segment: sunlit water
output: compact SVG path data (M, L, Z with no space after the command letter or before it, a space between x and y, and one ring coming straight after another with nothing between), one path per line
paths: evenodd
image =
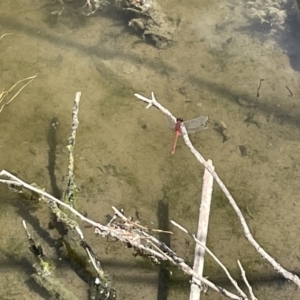
M190 119L202 115L209 115L209 129L191 135L192 143L207 158L212 159L218 173L228 187L243 212L253 234L262 247L287 269L299 274L298 260L300 246L298 218L300 210L298 198L300 169L299 162L299 64L295 58L297 54L297 16L297 7L288 4L287 22L279 28L247 18L246 3L238 1L169 1L161 3L165 12L179 24L177 42L168 49L158 50L149 44L136 43L140 38L125 29L126 23L115 16L84 18L66 15L54 20L49 13L56 8L45 1L0 1L0 36L4 33L14 33L0 40L0 88L6 90L20 79L37 74L37 78L0 114L0 168L13 172L27 182L35 182L59 198L65 187L65 177L67 170L67 153L65 147L70 130L72 106L76 91L82 91L79 116L80 122L76 143L76 182L80 188L80 207L94 220L105 222L107 215L112 214L111 205L123 208L128 215L139 215L142 224L173 230L170 246L190 263L193 259L194 244L188 238L170 226L166 220L174 219L192 231L196 230L203 169L180 140L174 156L170 155L174 134L169 131L161 114L155 109L146 110L145 105L133 97L135 92L148 96L154 91L159 101L179 117ZM33 207L1 186L1 252L0 299L45 299L45 294L30 279L32 259L21 223L25 219L36 238L41 240L51 254L56 236L48 227L49 215L46 207ZM213 194L208 245L229 269L240 283L241 278L236 261L241 260L258 299L299 299L299 293L295 285L284 280L259 256L245 238L237 217L219 188L215 187ZM141 258L132 257L132 251L117 243L107 243L100 238L94 237L91 229L86 229L85 234L106 270L110 273L120 299L167 299L188 299L188 278L176 271L167 281L165 273ZM66 262L57 262L60 276L80 298L86 299L86 284L75 275ZM209 257L206 262L204 275L216 284L232 289L228 279ZM226 142L218 130L220 124L226 124ZM224 299L210 290L205 299ZM52 124L58 122L56 130Z

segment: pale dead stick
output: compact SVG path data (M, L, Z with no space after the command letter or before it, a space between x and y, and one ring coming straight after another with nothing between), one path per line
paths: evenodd
M5 106L6 106L12 102L20 93L27 85L31 83L34 78L36 78L37 75L35 75L21 80L16 83L7 91L1 92L0 97L0 105L4 99L19 83L29 80L28 82L24 84L14 96L6 103L2 105L0 109L0 113L1 113Z
M253 293L252 287L250 285L246 277L246 275L245 271L242 266L239 260L237 260L237 262L241 271L242 277L248 289L252 300L258 300Z
M239 287L236 281L232 277L229 272L226 268L216 256L202 243L196 238L196 236L190 233L183 227L174 221L172 219L170 222L175 226L191 236L195 241L198 244L205 249L222 268L225 272L228 277L236 288L241 296L237 296L233 294L229 293L224 288L218 287L214 284L198 274L191 268L183 262L178 264L186 274L191 275L195 284L201 285L201 281L209 287L218 292L220 292L224 295L232 299L247 300L249 299L245 294ZM149 242L165 257L174 264L176 265L176 262L166 254L164 253L154 244L150 241L154 241L157 244L161 243L154 237L149 235L145 238L149 238L148 242ZM125 216L118 210L112 205L113 211L114 209L115 214L125 221L128 221L128 218Z
M230 274L228 270L222 262L215 256L213 252L202 243L201 242L199 239L197 239L195 235L191 233L185 228L173 220L170 220L171 224L175 226L192 237L196 243L204 249L216 262L223 270L231 282L237 290L243 299L248 299L244 292L241 290L236 281Z
M4 33L6 34L1 35L0 40L4 37L8 35L12 35L14 33Z
M186 129L183 124L181 130L182 136L186 145L187 145L191 152L196 157L197 161L201 163L211 174L214 178L226 196L237 215L243 228L244 234L246 238L252 245L260 255L272 265L275 270L287 279L293 281L300 288L300 280L298 276L290 272L284 268L272 257L266 252L254 238L241 211L236 202L223 182L218 175L207 162L201 154L195 149L190 140ZM165 114L169 116L175 121L176 119L169 111L156 100L153 92L151 92L151 100L139 94L135 93L134 96L148 104L146 108L148 109L152 106L154 106L160 110Z
M201 198L199 210L198 225L197 233L196 235L198 240L206 247L206 243L208 230L210 211L212 191L213 189L213 178L211 174L210 174L208 170L204 169L203 181L202 188ZM194 256L194 260L193 269L200 277L204 277L203 276L205 249L200 246L197 242L195 246ZM201 296L201 289L198 285L194 284L192 278L192 282L190 288L190 293L189 300L200 300ZM213 169L214 167L211 160L208 160L208 165L209 163Z

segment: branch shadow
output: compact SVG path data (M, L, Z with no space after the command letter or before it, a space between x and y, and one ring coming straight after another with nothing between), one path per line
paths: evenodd
M0 25L4 28L21 32L41 40L47 41L55 45L63 46L75 49L89 56L107 60L107 59L120 58L125 59L134 64L140 64L142 63L151 69L164 76L168 77L172 74L177 72L176 69L159 59L142 59L136 55L118 48L107 48L103 45L91 46L87 46L76 42L69 39L65 36L60 36L42 31L42 32L39 31L34 27L23 24L15 19L4 14L0 14ZM206 89L217 97L222 97L235 104L240 105L238 101L241 97L251 105L254 103L257 110L260 110L264 115L268 116L274 114L277 120L279 120L281 124L285 123L300 127L300 113L295 114L295 107L286 108L280 107L273 101L268 101L268 103L261 103L257 101L256 91L253 91L253 95L249 95L241 94L223 86L197 76L198 77L191 75L187 77L189 81L202 89ZM96 69L105 76L106 72L112 73L99 61L100 66ZM130 83L127 84L134 93L135 91L131 87Z

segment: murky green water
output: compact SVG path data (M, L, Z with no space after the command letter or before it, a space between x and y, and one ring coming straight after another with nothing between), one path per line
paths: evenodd
M167 226L166 218L174 219L192 231L196 228L203 170L180 139L175 155L170 155L173 133L167 129L162 115L155 109L146 110L145 105L134 98L135 91L148 97L153 90L159 101L178 116L188 119L202 115L209 115L209 129L190 136L194 145L207 158L212 159L218 173L232 193L245 216L254 236L265 250L289 270L299 274L298 258L300 245L298 218L300 211L298 199L300 169L299 162L299 83L300 75L289 65L289 58L276 43L276 34L249 31L252 23L243 14L246 3L235 1L191 1L187 4L182 1L168 1L161 4L168 15L180 21L177 43L167 50L158 50L150 45L138 42L137 36L125 30L123 21L111 17L105 18L98 15L87 19L64 15L54 22L50 17L52 6L46 1L0 1L0 34L14 33L0 40L0 89L8 90L17 80L37 74L37 78L0 114L0 168L13 172L28 182L35 182L58 197L64 188L67 165L66 145L71 123L71 109L76 91L82 91L79 116L80 122L76 144L76 181L81 189L80 199L82 207L92 219L105 223L105 216L112 213L111 206L122 207L129 216L138 213L143 224L158 227ZM21 224L23 218L33 227L38 237L48 243L50 252L55 235L48 231L48 210L42 207L29 208L27 203L0 187L1 195L0 216L1 244L0 299L42 299L46 297L28 277L32 273L31 256ZM239 282L240 278L236 260L240 260L244 266L258 299L299 299L299 293L294 285L283 280L255 251L244 237L238 219L219 188L214 187L208 245L230 270ZM112 276L120 299L165 299L165 289L158 285L159 270L141 259L133 258L130 250L117 243L106 243L86 229L86 234L105 267ZM188 278L176 272L167 284L169 299L188 299ZM59 262L58 266L62 278L78 296L86 300L86 286L69 268L67 263ZM170 226L174 233L171 239L171 247L190 262L193 258L194 244L185 236ZM227 278L208 257L204 275L216 284L231 289ZM226 123L228 139L225 143L221 134L216 130L221 122ZM224 299L219 294L209 291L206 299ZM261 85L258 98L257 88L261 79ZM57 130L51 125L58 121Z

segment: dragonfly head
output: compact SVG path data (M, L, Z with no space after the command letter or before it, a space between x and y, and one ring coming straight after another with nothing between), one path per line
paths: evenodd
M179 122L183 122L183 119L181 118L176 118L176 121Z

